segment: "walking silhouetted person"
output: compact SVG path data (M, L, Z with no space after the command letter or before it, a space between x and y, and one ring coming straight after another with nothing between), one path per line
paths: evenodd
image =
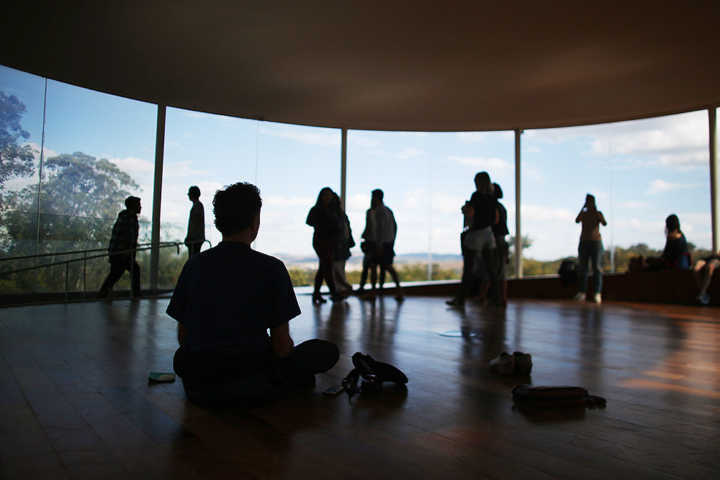
M205 241L205 232L204 209L203 205L200 201L200 189L196 186L191 186L188 191L188 197L193 205L190 211L188 223L187 235L184 242L188 249L188 254L190 258L199 253L203 242Z
M108 250L111 269L100 289L98 296L102 298L106 297L126 270L131 274L131 289L133 297L140 296L140 269L135 259L139 229L138 216L141 210L141 202L139 197L129 196L125 201L126 209L120 212L114 225Z

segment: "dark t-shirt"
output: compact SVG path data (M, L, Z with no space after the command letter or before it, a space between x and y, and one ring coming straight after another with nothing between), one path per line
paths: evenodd
M474 210L471 230L476 230L485 228L494 224L495 220L495 209L497 201L495 195L487 194L481 194L476 191L471 195L470 202Z
M507 226L507 211L503 204L496 200L496 207L498 214L498 223L492 225L493 234L497 237L504 237L510 233Z
M342 231L342 219L336 213L327 208L322 208L314 205L309 212L306 220L306 224L314 228L313 244L335 242Z
M189 350L212 349L230 346L251 353L265 352L270 348L270 339L266 329L282 325L301 313L294 293L289 275L283 263L276 258L254 251L247 244L232 242L221 242L218 246L200 253L185 264L166 312L185 327L185 345Z
M679 238L667 238L665 247L663 252L662 257L668 265L674 268L682 268L687 269L689 265L686 259L689 251L686 239L683 233Z

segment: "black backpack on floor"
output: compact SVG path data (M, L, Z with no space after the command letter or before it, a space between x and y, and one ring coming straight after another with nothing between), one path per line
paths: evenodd
M407 376L400 370L392 365L374 360L371 356L356 352L352 357L352 361L355 368L343 379L342 386L350 399L359 392L378 391L382 390L382 383L387 381L404 386L408 381ZM362 382L358 387L358 382L362 377Z

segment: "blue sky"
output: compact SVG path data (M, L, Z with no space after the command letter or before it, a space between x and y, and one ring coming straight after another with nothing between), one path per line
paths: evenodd
M576 254L579 229L573 220L587 192L594 193L610 225L603 232L605 247L643 242L661 249L665 216L677 212L689 241L706 248L710 245L710 211L706 111L685 114L637 121L582 127L526 131L522 137L522 193L523 233L534 241L526 255L542 260ZM208 236L214 245L220 238L212 225L211 198L215 189L240 180L259 184L264 200L261 234L255 247L268 253L297 255L312 254L311 231L303 222L321 187L327 186L340 191L340 132L336 129L315 128L240 119L169 108L167 114L162 214L164 239L182 239L190 205L185 194L189 185L199 184L205 204ZM387 204L394 210L399 226L397 252L459 253L458 235L461 227L460 206L473 190L472 178L477 171L486 170L504 189L510 229L514 234L514 142L512 132L448 133L350 131L348 137L348 211L356 241L362 232L370 189L384 188ZM156 106L49 81L47 99L46 155L79 151L114 161L140 183L145 217L151 216ZM43 79L0 66L0 90L18 96L27 107L22 126L31 133L30 143L40 145L42 125ZM19 189L24 183L15 181L11 186Z

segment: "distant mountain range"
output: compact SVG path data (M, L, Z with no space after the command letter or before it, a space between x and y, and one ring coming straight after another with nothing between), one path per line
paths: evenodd
M288 254L277 253L272 255L281 259L287 264L308 264L317 262L317 256L308 256ZM428 253L408 253L396 255L395 260L396 263L424 263L428 261ZM450 254L432 253L432 262L436 263L447 262L455 262L462 261L462 256L458 254ZM360 264L362 261L362 254L354 254L348 261L349 264Z

